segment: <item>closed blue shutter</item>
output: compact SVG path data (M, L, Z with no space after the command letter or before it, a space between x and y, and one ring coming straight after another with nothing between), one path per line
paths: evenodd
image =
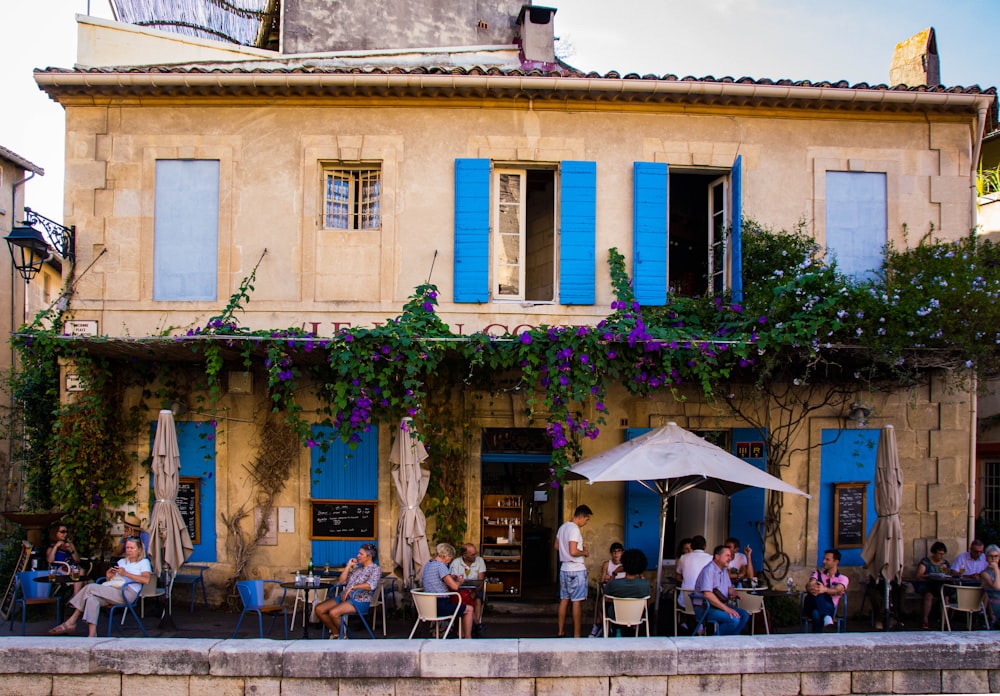
M742 241L741 237L742 225L742 175L741 156L737 156L734 162L731 175L731 183L732 199L731 206L732 252L731 273L732 281L731 286L733 302L742 302L743 292L742 267Z
M562 161L561 166L560 214L560 275L559 300L562 305L593 305L595 301L596 190L596 162Z
M652 306L666 305L667 293L668 206L668 166L664 163L635 162L633 168L633 204L634 208L633 229L633 291L636 299L641 305Z
M490 161L486 159L455 159L454 253L454 302L459 303L487 302L489 298L489 237L490 215Z
M319 447L311 448L310 495L311 499L378 501L378 430L374 427L367 433L362 434L361 440L353 451L338 438L333 436L330 428L313 425L313 432L323 434L314 438L332 440L329 450L325 454L325 461L319 461L324 455ZM356 555L362 541L311 540L311 555L316 565L329 564L339 566ZM311 527L311 509L305 509L302 523ZM388 553L391 549L378 547L380 554Z

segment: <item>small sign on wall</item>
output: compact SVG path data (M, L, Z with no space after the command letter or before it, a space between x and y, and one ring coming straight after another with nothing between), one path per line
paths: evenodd
M65 388L67 392L80 392L85 391L86 388L83 382L81 375L77 373L66 373Z
M98 320L71 320L64 323L64 330L66 336L94 336L98 335Z

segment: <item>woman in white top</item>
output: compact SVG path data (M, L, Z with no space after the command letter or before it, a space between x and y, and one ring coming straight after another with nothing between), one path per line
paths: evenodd
M88 626L88 637L96 637L98 618L101 607L121 603L123 588L127 582L138 583L144 585L149 582L152 576L152 569L141 541L138 537L129 537L125 543L125 557L119 560L117 565L110 568L106 574L106 582L102 584L89 584L71 598L70 603L75 609L74 613L64 622L49 630L49 634L56 635L74 632L81 615ZM134 600L140 589L135 585L129 585L124 590L129 600Z

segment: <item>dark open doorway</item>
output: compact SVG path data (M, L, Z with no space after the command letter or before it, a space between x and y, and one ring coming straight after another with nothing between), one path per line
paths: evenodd
M520 552L520 583L514 596L521 601L541 600L550 601L557 595L557 571L553 547L555 530L561 522L560 516L562 497L561 489L548 487L551 446L543 428L512 428L508 429L486 429L483 434L481 494L510 496L520 502L521 528L513 530L513 544ZM490 560L486 552L494 540L489 527L485 527L481 547L486 558L489 578Z

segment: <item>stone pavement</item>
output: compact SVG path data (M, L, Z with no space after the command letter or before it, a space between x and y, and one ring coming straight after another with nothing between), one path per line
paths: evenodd
M216 608L204 609L199 602L193 613L189 612L189 602L177 592L172 620L160 620L161 611L154 602L147 603L144 626L151 637L172 638L231 638L240 613ZM556 638L557 602L498 602L491 604L492 611L484 618L485 638ZM407 638L416 619L412 610L390 609L386 622L387 638ZM49 628L55 625L55 610L50 607L30 607L26 629L27 636L46 636ZM257 615L251 613L245 617L239 631L238 638L258 637ZM124 625L116 625L111 633L115 637L142 636L130 615ZM870 620L849 616L848 633L874 632ZM20 635L20 615L18 611L13 626L0 626L0 637ZM589 634L592 625L593 605L589 601L584 608L583 634ZM297 615L295 627L289 630L290 639L302 638L301 612ZM353 638L369 638L357 620L351 622ZM799 633L799 626L772 627L772 634ZM107 635L106 611L102 611L99 632L102 637ZM283 637L279 620L267 637L279 639ZM416 637L429 637L433 630L425 625L418 629ZM310 638L319 638L319 625L310 625ZM372 628L381 639L381 619ZM903 630L910 630L920 621L910 621ZM81 622L78 627L81 636L86 634L85 625ZM567 631L572 632L571 618L567 616ZM270 618L264 617L264 631L268 629ZM664 635L672 635L671 627L665 626ZM291 600L287 616L291 618Z

